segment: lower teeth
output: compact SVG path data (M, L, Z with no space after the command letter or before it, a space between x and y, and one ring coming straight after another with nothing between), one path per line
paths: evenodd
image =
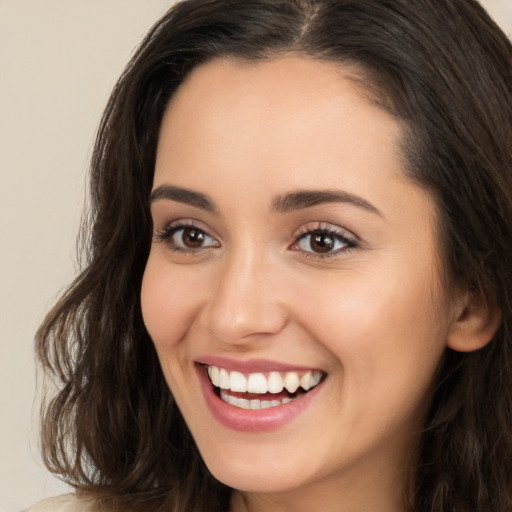
M275 407L286 404L298 398L298 396L291 398L286 397L280 400L271 400L247 399L235 397L225 392L222 388L220 391L220 398L225 402L236 407L249 410L264 409L268 408Z

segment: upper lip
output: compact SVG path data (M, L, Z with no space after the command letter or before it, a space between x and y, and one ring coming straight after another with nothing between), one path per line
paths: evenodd
M295 372L319 371L325 374L325 370L308 366L298 365L277 361L262 359L249 359L245 360L228 358L220 356L209 355L196 359L196 362L203 365L219 367L229 371L237 371L243 373L255 373L259 372L264 373L273 371L284 372L288 372L297 371Z

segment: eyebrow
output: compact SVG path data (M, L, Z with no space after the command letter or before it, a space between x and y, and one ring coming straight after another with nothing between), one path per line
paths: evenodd
M305 190L285 194L277 197L273 202L273 210L280 213L285 213L318 205L328 203L347 203L363 209L380 216L384 216L376 207L366 200L361 197L344 191L336 190Z
M152 192L150 196L150 203L161 199L171 200L187 204L211 212L215 212L215 207L213 201L205 194L187 189L166 184L159 186L154 190Z
M373 205L369 202L361 197L347 192L338 190L302 190L300 191L292 192L277 196L272 202L272 210L278 213L286 213L319 205L329 203L345 203L353 205L375 214L383 216L381 212ZM150 203L163 199L175 201L187 204L209 212L215 212L216 208L212 199L205 194L188 189L166 184L157 187L150 195Z

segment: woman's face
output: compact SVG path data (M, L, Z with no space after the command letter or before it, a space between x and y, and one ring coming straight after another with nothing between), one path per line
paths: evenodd
M429 195L405 177L400 123L362 93L346 67L292 56L258 63L215 61L197 68L177 92L166 111L159 140L151 208L155 234L142 286L142 306L145 323L157 350L164 375L208 467L217 478L231 487L248 491L274 493L314 489L366 489L368 496L389 488L398 489L403 464L424 421L436 368L443 353L454 312L439 279L439 246L435 231L434 205Z

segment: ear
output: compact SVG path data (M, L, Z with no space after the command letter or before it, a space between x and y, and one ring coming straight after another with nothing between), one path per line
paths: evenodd
M471 291L467 291L461 299L456 308L455 314L455 318L448 333L447 346L456 351L463 352L470 352L482 348L491 341L499 326L501 321L501 311L495 301L489 302L483 298L481 294Z

